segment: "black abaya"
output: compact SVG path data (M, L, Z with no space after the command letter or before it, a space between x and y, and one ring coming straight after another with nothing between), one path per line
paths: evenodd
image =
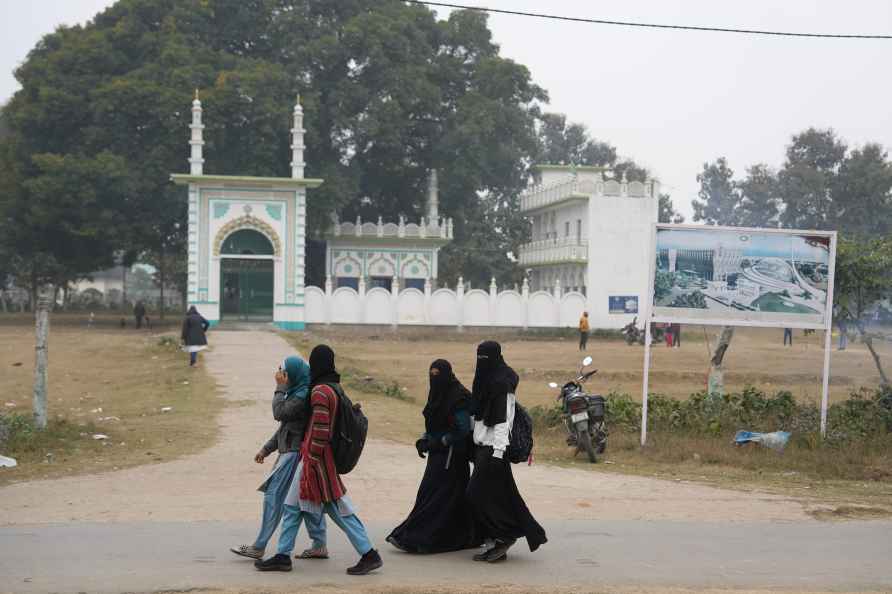
M532 515L523 500L514 481L511 465L508 461L492 457L492 447L478 447L476 451L473 476L470 478L467 496L474 512L476 522L483 537L497 539L513 539L526 538L531 552L547 541L545 531Z
M466 454L454 450L447 470L446 463L449 456L448 449L429 452L425 473L418 491L414 508L406 520L392 531L386 540L400 549L412 553L437 553L461 550L479 545L481 541L475 534L472 512L469 507L465 495L469 479L469 461Z

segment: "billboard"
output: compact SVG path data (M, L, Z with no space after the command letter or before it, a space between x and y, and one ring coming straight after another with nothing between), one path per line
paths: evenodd
M609 296L608 310L609 314L638 314L638 295L634 296Z
M828 294L832 295L835 232L794 231L682 225L657 225L655 229L654 273L652 277L652 312L654 321L779 327L826 328L830 322Z

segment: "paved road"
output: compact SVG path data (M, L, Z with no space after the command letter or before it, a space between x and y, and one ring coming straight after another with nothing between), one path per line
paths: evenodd
M317 562L297 561L292 574L262 574L227 551L227 545L245 540L256 529L254 523L138 523L19 526L0 528L0 592L137 592L208 587L247 588L297 587L315 584L355 585L364 579L375 586L425 584L513 584L537 586L613 585L711 587L802 590L892 590L892 522L856 522L840 524L798 523L731 523L612 521L588 521L547 522L550 542L533 555L520 543L511 551L509 562L494 567L469 561L470 552L411 558L383 544L385 566L375 577L355 578L344 575L344 569L355 561L355 554L335 527L330 533L331 560ZM373 537L380 545L389 527L370 526Z

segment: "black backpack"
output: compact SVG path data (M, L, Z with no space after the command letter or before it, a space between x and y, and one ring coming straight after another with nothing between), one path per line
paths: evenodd
M532 420L526 409L517 402L515 404L515 414L513 424L509 438L509 443L506 454L509 461L516 464L526 462L530 459L533 448L533 431Z
M338 403L331 444L336 470L341 475L347 474L356 466L363 450L368 431L368 419L362 411L360 404L354 405L339 384L326 384L337 394Z

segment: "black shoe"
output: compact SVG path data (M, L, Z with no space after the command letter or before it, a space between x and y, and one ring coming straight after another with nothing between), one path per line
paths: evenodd
M515 540L507 541L498 540L494 548L490 549L486 557L485 561L492 563L507 560L507 553L510 548L514 544Z
M365 575L383 566L383 562L378 552L374 548L362 556L357 564L347 569L347 574L352 575Z
M477 554L473 556L473 560L477 562L483 562L487 561L490 552L494 549L490 548L481 553Z
M265 560L258 560L254 562L255 568L259 571L273 571L290 572L292 569L292 563L289 555L277 554Z

